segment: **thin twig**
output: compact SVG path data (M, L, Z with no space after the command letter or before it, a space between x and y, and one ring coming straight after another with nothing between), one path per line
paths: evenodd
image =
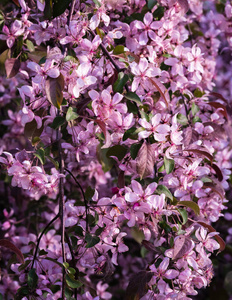
M47 229L51 226L54 221L59 218L59 212L45 227L41 233L38 239L35 251L33 258L31 269L33 268L35 260L36 260L37 253L39 248L39 244L42 237L45 233Z
M74 180L76 184L77 184L81 191L84 201L85 206L86 220L86 233L88 230L88 206L87 199L86 199L84 191L82 187L73 174L66 168L65 169L71 176Z
M72 247L72 244L71 246L69 235L68 236L67 232L65 232L65 236L67 244L68 244L69 250L71 254L72 258L71 263L72 261L72 265L71 266L75 268L76 267L75 264L75 260L76 262L75 257ZM76 289L75 287L74 292L75 300L77 297L77 287Z
M67 21L67 22L68 27L71 21L74 10L75 5L76 1L77 0L72 0L71 5L69 12L69 13Z

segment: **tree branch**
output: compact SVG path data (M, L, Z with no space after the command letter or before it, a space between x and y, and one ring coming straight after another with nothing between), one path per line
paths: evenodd
M41 233L38 239L35 251L33 258L31 269L33 268L35 260L36 260L37 253L39 248L39 244L42 237L45 233L47 229L51 226L53 222L59 218L59 212L45 227Z

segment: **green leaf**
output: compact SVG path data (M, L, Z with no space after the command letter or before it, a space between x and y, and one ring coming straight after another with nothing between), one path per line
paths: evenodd
M128 113L132 113L136 115L138 115L138 108L136 104L136 103L129 101L126 102L126 103L128 111Z
M107 153L109 148L101 148L101 147L100 143L98 147L97 145L97 156L98 160L101 164L102 166L102 170L105 172L109 171L114 166L115 162L116 161L111 158L107 157L106 153Z
M33 154L40 160L41 164L45 164L46 158L45 160L45 156L44 149L43 148L39 148L36 152L36 153Z
M135 93L133 92L128 92L124 97L129 100L134 102L140 105L142 104L140 97Z
M198 98L200 98L206 93L202 91L201 91L198 87L194 92L194 96Z
M117 55L125 52L124 47L123 45L118 45L114 48L113 53L113 54Z
M100 239L99 237L89 234L86 234L85 239L85 240L87 243L85 247L86 248L90 248L94 246L99 243Z
M83 283L77 280L75 280L74 276L66 274L65 277L66 282L69 287L72 288L80 288L83 284Z
M66 300L71 300L72 299L73 291L66 287L65 290L65 295L66 299L65 297Z
M32 262L30 260L26 260L28 261L24 261L26 262L22 264L18 267L18 271L20 272L27 268L27 266Z
M153 12L153 17L158 19L159 21L164 15L164 7L160 6Z
M195 116L192 121L193 125L194 124L197 122L202 123L202 121L200 117L199 116Z
M132 144L130 148L130 150L131 158L134 159L136 158L140 148L141 148L142 144L140 143L135 143L137 144Z
M123 141L127 140L128 138L135 139L136 137L135 138L135 133L137 129L136 127L132 127L126 131L125 132L123 136Z
M35 50L35 49L34 45L31 41L27 39L26 42L27 47L30 52L36 51Z
M63 117L59 116L55 117L51 125L49 126L55 130L57 129L65 123L65 119Z
M86 188L85 195L85 197L88 202L91 201L93 196L94 196L95 190L89 186Z
M104 227L100 227L95 231L95 235L98 236L103 232L106 226L104 223Z
M83 237L84 236L83 232L83 228L80 226L76 226L75 229L75 234L78 236Z
M38 274L37 276L36 271L34 268L30 270L28 274L28 278L27 279L28 285L31 289L35 289L37 285L38 279Z
M176 204L179 206L184 206L189 208L193 210L196 215L199 215L200 213L200 209L197 203L196 203L192 201L181 201Z
M163 194L161 193L166 194L164 195L172 201L173 201L173 196L167 187L163 185L158 185L157 190L156 188L156 192L159 194Z
M172 230L172 228L168 225L166 221L163 220L158 223L160 227L164 230L166 234L170 233Z
M113 87L114 92L116 92L123 93L123 89L127 82L129 78L127 74L125 74L122 72L121 71L118 75L118 78L114 84Z
M177 122L181 124L182 125L187 125L188 124L188 120L186 116L180 113L177 115Z
M59 162L54 159L49 155L47 155L46 158L52 162L56 169L57 171L59 168Z
M16 300L17 300L24 298L20 296L24 296L29 295L29 291L28 287L24 287L26 286L19 288L17 291L17 293L15 299Z
M101 7L101 3L97 0L93 0L94 4L95 3L98 8Z
M66 120L67 122L77 119L79 116L73 109L72 107L69 107L66 115Z
M141 244L144 239L145 239L144 232L137 227L135 226L131 228L131 234L135 241Z
M53 10L53 5L52 0L45 0L44 16L46 20L47 19L50 20L52 16Z
M70 3L71 3L71 0L53 0L53 18L57 17L58 16L59 16L64 13L67 8L68 8Z
M119 160L120 162L123 159L127 152L127 150L124 146L120 145L116 145L114 146L109 148L109 149L106 153L106 155L109 159L112 156L116 156Z
M65 269L68 269L69 267L69 263L65 262L64 261L63 265Z
M199 107L194 103L193 102L191 109L192 114L194 117L199 110Z
M174 160L172 159L165 158L167 157L165 155L164 160L164 164L166 173L169 174L174 170L175 164Z
M182 219L182 223L183 225L186 224L187 220L188 222L188 214L186 210L181 208L176 210L178 210L178 211L181 215Z
M71 267L70 266L67 270L69 274L74 275L76 272L77 271L73 268Z
M152 9L157 3L157 1L155 0L148 0L147 2L147 6L149 10L153 10Z

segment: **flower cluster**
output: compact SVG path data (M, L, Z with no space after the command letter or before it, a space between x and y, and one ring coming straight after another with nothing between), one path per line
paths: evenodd
M0 48L0 63L5 62L5 75L0 76L0 103L1 113L0 144L0 161L2 168L0 191L2 199L7 198L7 203L0 203L3 207L0 244L4 258L1 269L0 293L10 300L15 294L17 299L112 299L189 299L211 283L213 273L212 253L224 250L226 244L211 224L219 220L227 206L226 191L231 180L232 156L230 104L231 74L228 58L232 51L231 30L232 8L229 2L219 4L214 1L180 0L139 1L135 0L37 1L18 0L8 4L0 13L1 40L3 44ZM12 258L12 251L16 254L17 260Z

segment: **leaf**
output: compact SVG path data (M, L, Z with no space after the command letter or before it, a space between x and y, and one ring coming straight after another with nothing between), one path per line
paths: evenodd
M59 16L64 13L67 8L68 8L70 3L71 3L71 0L57 0L53 1L53 18L57 17L58 16Z
M159 92L165 101L167 108L170 102L170 97L167 89L158 79L154 78L153 79L149 78L152 83L156 88Z
M20 68L20 63L19 59L13 58L8 58L10 59L6 59L5 64L5 68L7 76L7 78L11 78L15 76L18 72Z
M202 188L204 189L209 188L214 192L218 194L221 198L223 201L225 192L224 190L218 182L218 184L214 182L205 182Z
M31 289L35 289L37 285L38 281L38 274L37 276L36 271L34 268L30 270L28 274L27 281L28 285Z
M131 227L131 234L134 239L137 243L141 244L145 237L144 234L143 230L141 230L137 227L135 225L132 229Z
M98 126L99 126L103 133L105 138L105 143L103 147L101 148L105 149L103 148L108 148L111 144L111 136L107 129L106 128L106 124L101 119L97 118L96 120L95 118L95 124L96 122Z
M72 107L69 107L67 112L66 115L66 120L67 122L77 119L79 116L73 109Z
M136 144L132 144L130 148L130 154L132 159L136 159L138 152L142 145L141 143L134 143Z
M20 272L26 269L27 267L31 262L30 260L26 260L25 262L18 267L18 271Z
M123 141L127 140L129 138L133 139L135 135L135 133L137 129L136 127L132 127L130 128L126 131L125 132L123 136Z
M109 149L106 153L106 156L110 158L112 156L116 156L119 160L120 162L123 159L127 152L127 150L124 146L120 145L116 145L110 148Z
M53 5L52 0L45 0L44 16L46 20L47 19L50 20L52 16L53 10Z
M94 246L100 242L100 238L97 236L92 235L90 234L86 234L85 239L85 240L87 243L85 247L86 248L90 248Z
M30 122L25 124L24 131L25 136L31 141L37 137L40 137L41 133L42 134L44 127L44 123L38 130L37 125L37 123L35 119L34 119Z
M45 82L45 91L49 102L53 105L59 109L62 103L63 99L64 80L64 78L62 74L60 74L59 77L55 78L48 77Z
M27 39L26 42L27 47L30 52L34 52L35 51L35 47L33 43L31 43L33 42Z
M45 164L45 160L46 162L45 157L45 153L43 148L38 148L40 149L37 149L36 153L33 154L40 160L41 164Z
M136 168L137 172L140 177L140 179L144 178L152 174L154 167L153 151L152 150L151 145L144 141L138 152L136 159Z
M169 174L174 170L175 164L174 160L172 159L165 158L167 157L165 155L164 159L164 163L165 169L167 174Z
M50 126L51 128L55 130L57 129L65 123L65 119L63 117L59 116L58 116L56 117L55 117L51 125Z
M201 155L199 156L203 156L209 159L212 164L213 158L213 156L208 152L204 150L196 149L184 149L184 151L192 152Z
M167 187L163 185L158 185L156 191L158 194L163 194L161 193L166 194L164 195L172 201L174 200L173 197L172 193L171 193Z
M177 118L177 122L182 125L184 126L188 124L188 120L186 116L180 113L178 113Z
M126 291L126 300L138 300L142 298L147 292L148 288L148 283L151 279L154 274L153 272L149 272L144 270L145 271L141 271L135 274L131 277L128 285Z
M222 238L218 235L213 236L215 237L220 246L219 251L223 251L225 248L226 244ZM210 231L208 232L216 232L216 230L210 225L204 222L198 221L197 222L197 223L206 228Z
M94 197L95 190L89 186L86 188L85 195L85 197L88 202L91 201L92 201L93 195Z
M191 249L192 245L191 239L188 237L183 235L179 235L175 240L173 254L173 259L179 259L181 258Z
M214 92L210 92L209 95L212 96L213 96L222 100L226 103L228 103L228 102L220 93Z
M132 92L128 92L128 93L124 95L125 98L138 104L141 105L142 103L140 98L136 93Z
M179 209L177 209L181 216L183 221L182 222L183 225L186 224L187 220L188 222L188 214L186 210L181 208Z
M219 108L221 110L219 110L222 115L228 120L228 115L226 107L222 104L218 102L208 102L207 105L209 105L217 109Z
M125 172L124 171L120 171L118 176L118 180L117 187L120 188L124 188L125 184Z
M113 85L113 90L116 94L116 92L123 93L123 89L129 79L128 75L123 73L124 72L119 72L118 74L118 78L114 84Z
M115 55L121 54L125 52L124 47L123 45L118 45L114 48L113 53Z
M69 287L72 288L80 288L83 284L83 283L75 279L73 275L70 275L66 274L65 277L66 282Z
M4 239L0 239L0 246L4 247L11 250L12 251L16 254L21 264L22 263L23 265L24 261L24 257L22 253L13 243L8 240Z
M191 111L193 116L195 116L198 111L199 111L199 107L194 103L192 103Z
M59 168L59 162L57 161L49 155L45 156L47 157L47 159L51 161L55 167L57 171Z
M152 9L157 3L157 1L155 0L148 0L147 2L147 6L149 10L153 10Z
M211 166L214 170L215 171L219 181L222 181L223 179L223 175L220 169L217 165L213 163Z
M199 215L200 213L200 209L197 203L196 203L192 201L181 201L177 203L177 206L184 206L189 208L193 210L196 215Z

